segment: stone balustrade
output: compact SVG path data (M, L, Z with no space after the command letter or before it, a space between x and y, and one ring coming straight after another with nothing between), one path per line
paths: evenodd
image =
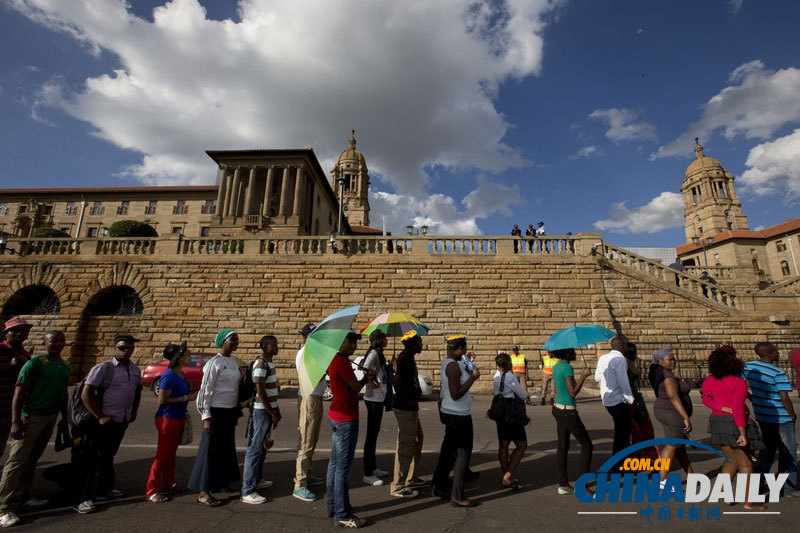
M694 294L711 300L727 307L738 308L738 298L734 293L711 283L707 283L694 276L670 268L657 261L645 258L621 248L605 243L599 243L594 246L595 255L599 254L604 258L612 263L621 265L628 268L669 284L674 284L678 289L688 291Z
M157 238L106 238L96 240L95 254L98 256L111 255L131 255L135 256L146 255L154 255L156 248Z
M39 256L62 255L79 255L81 252L81 240L68 238L44 238L40 239L10 239L7 245L7 249L6 254L15 252L21 256L37 255Z

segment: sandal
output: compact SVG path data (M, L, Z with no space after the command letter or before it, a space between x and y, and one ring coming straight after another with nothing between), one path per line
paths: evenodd
M148 501L152 503L163 503L167 502L171 500L171 498L163 494L157 493L155 493L148 497Z
M207 498L203 499L198 498L197 503L209 507L215 507L220 506L222 502L214 497L210 495Z
M163 492L170 493L181 493L186 491L186 488L181 486L176 483L173 483L169 488L165 489L165 491Z

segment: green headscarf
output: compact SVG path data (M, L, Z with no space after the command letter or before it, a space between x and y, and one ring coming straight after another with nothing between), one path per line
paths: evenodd
M232 329L221 329L217 334L215 338L215 344L218 348L222 348L222 346L227 338L236 333L236 331Z

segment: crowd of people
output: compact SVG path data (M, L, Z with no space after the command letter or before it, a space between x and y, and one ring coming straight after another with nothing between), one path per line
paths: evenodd
M21 521L17 513L23 507L38 507L48 503L29 494L38 462L55 430L57 447L71 449L70 491L76 513L93 512L96 500L114 500L125 495L115 484L114 459L127 429L139 413L142 386L140 369L131 359L139 339L125 333L114 337L114 357L94 366L72 394L68 396L69 368L61 357L67 339L61 331L48 331L43 338L44 353L31 358L24 346L32 325L17 316L4 323L4 340L0 345L0 454L11 436L9 452L0 481L0 527L10 527ZM144 488L148 502L164 503L188 488L197 493L197 504L215 508L222 503L214 494L239 489L242 503L257 505L267 501L259 492L273 485L262 477L265 457L272 444L271 432L283 420L278 401L279 386L273 357L280 351L277 338L269 334L260 339L261 355L243 372L233 355L239 346L239 336L233 329L221 329L214 340L219 352L206 363L200 389L194 394L182 370L191 362L187 343L166 345L162 353L169 363L161 378L154 420L158 439L156 452ZM314 502L316 486L326 484L326 512L337 526L358 528L366 522L354 514L349 495L351 471L358 442L360 391L366 386L367 432L363 443L364 483L378 487L391 475L390 496L405 499L417 498L425 484L419 471L424 436L419 415L420 389L416 356L423 351L422 338L414 330L401 337L402 352L389 360L384 353L387 337L379 329L371 333L360 380L351 361L362 335L348 332L326 373L333 398L327 413L332 439L326 478L312 475L311 466L322 423L325 377L309 395L298 394L298 448L293 497ZM782 495L797 497L796 415L789 394L793 388L786 373L776 366L778 349L764 341L753 348L758 359L744 364L730 345L714 350L708 358L709 375L702 383L702 402L710 408L709 439L729 459L722 468L722 474L769 472L778 453L778 471L789 474ZM675 377L676 353L667 345L655 351L647 377L639 374L636 345L620 334L611 340L611 350L597 361L594 378L599 385L600 398L614 425L612 454L655 435L641 387L649 384L656 398L652 408L666 438L687 439L692 429L692 383ZM480 503L465 496L465 483L477 475L470 468L473 440L471 387L482 377L464 334L446 338L446 356L441 365L441 388L438 413L445 432L431 481L431 493L458 508L474 507ZM496 356L491 417L496 423L501 486L516 492L523 487L515 475L527 447L525 403L529 402L525 358L516 348ZM572 436L580 443L577 476L590 471L594 445L580 417L576 399L592 372L587 367L575 378L575 349L560 349L547 354L546 387L553 386L552 415L556 423L558 494L573 494L567 461ZM189 402L194 400L203 431L187 487L175 480L177 447L192 440ZM393 472L377 467L376 445L385 412L393 412L398 426ZM640 457L674 458L688 474L693 470L684 444L639 449ZM248 442L241 473L235 445L235 430L245 412ZM309 323L300 332L304 340L315 330ZM764 510L763 504L745 502L745 509ZM299 362L304 355L305 346L296 353ZM749 397L756 420L750 420ZM661 471L662 489L668 472Z

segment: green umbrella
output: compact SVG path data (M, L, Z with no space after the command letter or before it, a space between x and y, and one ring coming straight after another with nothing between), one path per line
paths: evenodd
M298 362L298 379L303 396L310 395L315 387L323 377L345 338L350 331L361 305L355 305L335 312L328 316L308 335L306 343L303 347L303 353Z

